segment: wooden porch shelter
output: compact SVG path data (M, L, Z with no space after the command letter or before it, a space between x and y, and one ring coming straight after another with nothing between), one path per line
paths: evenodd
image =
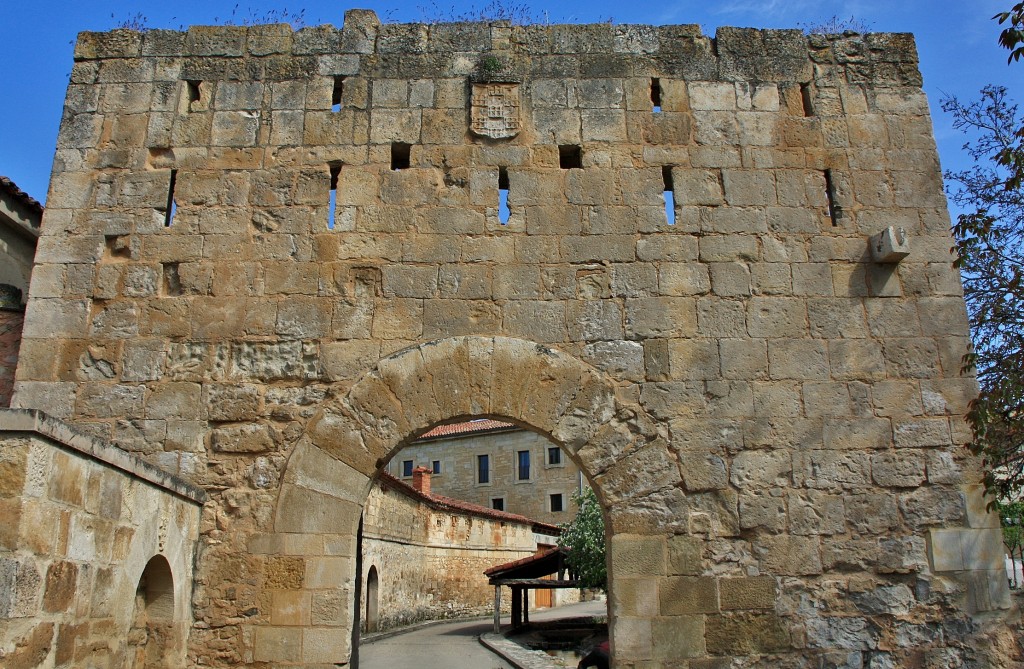
M512 628L516 629L529 623L529 590L534 589L557 589L581 587L578 581L569 574L566 559L566 551L559 547L553 547L534 555L487 569L484 573L489 579L489 583L494 586L494 633L500 632L501 586L509 586L512 591L511 620ZM547 576L555 576L555 578L543 578Z

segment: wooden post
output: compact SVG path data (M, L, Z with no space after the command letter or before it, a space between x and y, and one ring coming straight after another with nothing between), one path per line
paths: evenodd
M495 585L494 604L494 612L493 619L494 633L496 634L500 633L500 618L501 596L501 585Z
M511 614L512 622L512 628L517 630L521 625L521 613L522 605L521 588L518 586L512 586L512 610Z
M530 587L523 587L523 604L522 608L523 614L523 621L524 625L529 623L529 616L528 612L529 608L529 597Z

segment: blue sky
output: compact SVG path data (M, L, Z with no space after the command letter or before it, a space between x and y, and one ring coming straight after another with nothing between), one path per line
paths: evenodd
M964 140L938 106L943 93L970 99L987 83L1006 85L1014 96L1024 101L1024 63L1007 66L1006 53L996 45L999 28L990 16L1013 5L1013 0L669 0L627 3L604 0L576 3L553 0L544 4L528 3L533 16L546 16L550 22L681 23L699 23L708 35L720 26L789 28L830 18L855 16L876 31L912 32L916 35L926 91L929 96L943 167L957 169L968 164L960 149ZM8 176L41 202L45 198L67 78L72 64L72 44L79 30L108 30L120 21L142 14L149 26L174 28L195 24L222 23L234 13L235 21L272 10L304 13L307 24L329 23L341 26L345 5L316 0L305 3L221 0L185 0L129 3L106 0L63 2L0 0L5 29L0 45L0 82L5 95L0 107L0 175ZM361 0L357 6L376 10L381 17L396 21L415 21L441 14L460 14L472 5L461 0L414 0L408 3ZM517 0L508 0L507 5L523 5Z

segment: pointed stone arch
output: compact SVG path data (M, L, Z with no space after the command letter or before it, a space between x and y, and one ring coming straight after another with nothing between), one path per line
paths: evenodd
M383 358L345 393L325 402L308 423L289 460L283 476L274 521L275 545L294 546L307 562L304 588L311 603L327 597L325 570L348 575L339 589L348 596L344 612L353 610L356 540L360 516L374 476L407 443L440 423L478 417L505 419L542 434L560 446L580 467L598 494L608 522L610 543L609 584L614 581L617 568L614 555L620 544L626 559L624 575L665 575L665 536L654 542L616 542L617 515L627 518L648 498L680 491L681 479L678 465L670 452L664 427L637 408L619 401L615 385L606 375L570 355L547 346L514 338L463 336L423 343ZM285 631L263 626L256 629L256 660L306 664L349 661L351 619L340 614L333 620L316 620L284 644ZM652 555L650 565L636 563L635 547ZM627 618L639 612L638 604L630 603L621 610ZM611 626L614 639L618 602L613 599Z

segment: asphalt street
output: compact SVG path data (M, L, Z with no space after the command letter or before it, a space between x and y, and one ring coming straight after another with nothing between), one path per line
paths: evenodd
M415 667L419 669L513 669L513 667L479 643L478 636L492 630L492 622L488 620L473 620L435 625L408 632L360 646L359 669L398 669L402 667Z
M492 630L492 621L488 619L455 622L433 625L361 645L359 652L359 669L398 669L404 667L415 667L419 669L513 669L512 666L480 644L477 637ZM530 613L531 620L542 620L603 614L606 610L606 602L587 602L582 604L572 605Z

